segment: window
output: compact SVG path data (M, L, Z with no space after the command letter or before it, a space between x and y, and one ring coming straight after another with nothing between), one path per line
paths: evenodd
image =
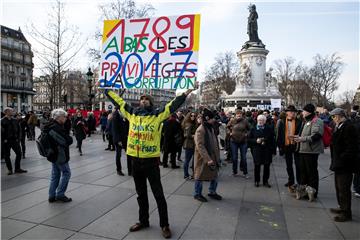
M23 44L23 50L28 51L29 51L29 47L30 48L28 44Z
M21 45L18 41L14 41L13 45L14 43L14 48L21 49Z
M25 55L25 63L30 64L31 62L31 57L29 55Z

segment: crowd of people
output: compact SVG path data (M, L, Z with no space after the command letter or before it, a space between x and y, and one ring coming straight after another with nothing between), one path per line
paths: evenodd
M115 110L102 113L99 123L103 141L109 144L105 150L114 151L117 175L124 176L121 160L122 151L126 152L128 176L133 176L138 197L139 211L139 222L130 227L131 232L149 227L149 208L147 186L148 180L158 207L162 235L166 238L171 237L166 201L161 182L160 167L178 169L182 161L184 178L189 181L194 180L194 199L203 202L208 201L202 192L203 181L210 181L207 197L217 200L222 200L222 196L218 192L219 169L224 165L231 164L233 177L252 178L256 188L262 186L271 189L270 168L273 158L277 154L284 158L288 178L284 185L296 199L307 199L311 202L318 198L319 188L318 158L325 148L330 147L331 159L330 170L334 172L336 196L339 206L329 210L337 215L333 219L340 222L352 220L351 203L352 189L356 197L360 197L360 119L359 106L354 106L349 114L339 107L329 111L325 110L319 114L313 104L307 104L300 110L291 105L281 111L257 110L245 111L239 106L234 113L214 110L203 107L199 109L179 109L191 91L189 90L162 107L155 107L151 95L141 95L139 107L133 108L112 90L105 93L115 106ZM44 132L48 133L52 140L49 143L55 151L47 158L52 164L51 180L49 190L49 202L61 201L66 202L72 201L65 194L71 176L69 147L72 143L71 130L75 137L79 154L83 156L82 145L83 140L96 130L96 121L91 112L85 120L79 109L74 116L69 116L66 111L59 109L44 113L40 120L32 113L25 117L18 113L14 119L12 108L6 108L1 122L2 130L2 156L5 160L9 175L13 174L10 156L10 148L16 153L15 173L27 173L20 166L21 157L25 158L25 136L30 141L35 139L35 127L39 127ZM254 167L253 176L249 173L247 156L251 153ZM220 150L224 150L225 158L220 159ZM185 153L184 161L180 158L183 149Z

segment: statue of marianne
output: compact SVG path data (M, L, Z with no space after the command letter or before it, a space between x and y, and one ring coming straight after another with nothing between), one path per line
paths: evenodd
M255 4L251 4L248 9L250 13L248 19L248 23L247 32L249 36L249 41L252 42L261 42L261 41L258 36L258 27L257 23L258 15L256 11L256 7Z

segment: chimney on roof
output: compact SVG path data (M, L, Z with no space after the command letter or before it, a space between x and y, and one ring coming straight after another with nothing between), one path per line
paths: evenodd
M20 26L18 30L20 32L22 32Z

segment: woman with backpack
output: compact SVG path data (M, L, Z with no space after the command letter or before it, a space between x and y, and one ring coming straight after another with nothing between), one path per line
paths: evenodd
M52 154L48 156L48 160L52 163L51 177L49 189L49 196L48 200L50 204L57 201L64 202L70 202L73 200L65 195L71 175L71 172L69 164L70 156L69 151L69 147L73 142L72 138L66 133L63 126L66 120L67 113L62 109L54 109L51 113L52 119L49 123L44 126L44 132L48 132L50 137L49 142L53 147L54 150Z
M84 119L83 118L81 111L79 109L76 111L76 115L73 124L74 134L77 141L77 147L80 154L81 157L82 155L82 142L86 137L86 124Z

